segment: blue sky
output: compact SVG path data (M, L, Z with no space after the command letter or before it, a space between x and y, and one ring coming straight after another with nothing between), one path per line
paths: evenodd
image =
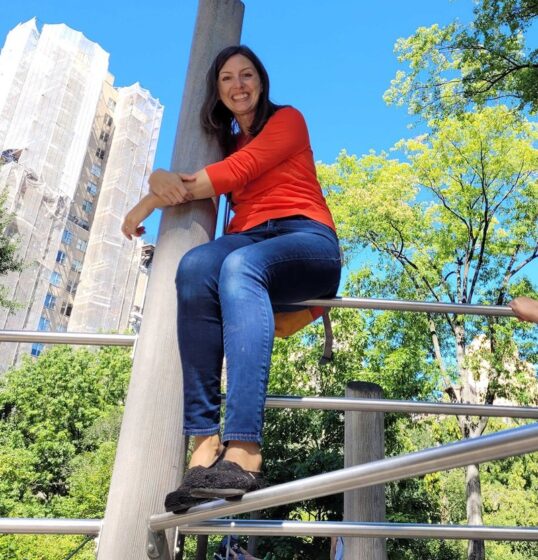
M387 149L401 138L412 133L406 128L410 121L405 108L387 107L381 98L399 66L392 51L395 41L414 32L417 27L448 23L456 18L463 22L472 20L472 0L417 0L374 2L362 0L246 0L242 41L256 51L269 71L273 101L294 105L305 114L316 160L332 162L341 149L359 155L369 151ZM111 55L109 68L116 78L116 86L126 86L138 81L163 103L165 109L155 166L169 168L197 7L197 0L145 2L134 0L85 1L77 0L24 0L3 11L0 21L0 44L4 42L7 32L19 22L37 17L39 27L46 23L65 23L101 45ZM157 218L146 221L147 232L154 237L157 227Z

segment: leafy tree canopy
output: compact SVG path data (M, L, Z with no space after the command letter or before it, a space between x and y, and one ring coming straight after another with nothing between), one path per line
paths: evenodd
M395 49L399 61L407 65L407 69L398 71L385 95L385 99L389 104L408 105L409 113L438 118L454 112L460 112L471 105L480 106L500 98L506 103L512 101L520 109L527 108L534 112L538 111L538 48L526 46L525 33L538 15L538 0L480 0L474 10L475 18L473 24L466 26L455 22L443 28L436 24L429 27L420 27L411 37L398 39Z

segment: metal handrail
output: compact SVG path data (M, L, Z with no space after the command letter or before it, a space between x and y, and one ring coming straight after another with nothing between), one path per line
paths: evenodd
M434 302L423 302L407 300L389 300L370 298L336 297L324 299L313 299L289 305L304 306L315 306L383 310L403 311L437 313L448 313L493 316L499 316L516 317L511 307L488 305L463 304ZM44 332L40 331L0 330L0 342L36 342L70 344L123 345L127 346L133 345L137 335L101 334Z
M29 331L13 330L0 330L0 342L22 342L33 343L38 342L58 344L92 345L111 346L133 346L137 340L137 335L110 334L90 333L60 332Z
M152 531L158 531L177 526L190 525L216 517L235 515L347 491L423 475L432 472L445 470L531 452L538 450L538 423L521 427L403 455L346 468L271 487L245 494L240 501L232 502L218 500L190 508L187 513L180 515L168 513L150 516L149 526Z
M424 302L408 300L390 300L371 298L336 297L329 299L311 299L289 305L308 306L312 306L368 309L436 313L466 314L473 315L496 316L502 316L515 317L515 314L511 308L506 306L467 304L436 302Z
M98 535L102 528L103 521L99 519L63 519L41 518L0 518L0 533L13 534L70 534L93 535Z
M352 411L389 412L398 412L418 414L428 414L514 418L538 419L538 407L526 407L495 405L478 405L463 403L441 403L422 401L412 401L335 397L308 397L286 396L267 396L265 404L267 408L315 409Z
M158 531L190 521L202 524L183 528L185 533L210 533L212 523L222 533L227 531L219 520L208 521L214 514L229 515L279 505L427 473L435 470L453 468L478 461L482 462L538 449L538 434L525 432L523 439L519 435L522 430L535 429L528 426L475 439L345 469L312 477L247 494L239 503L231 503L220 500L192 508L184 515L163 514L150 517L150 531ZM440 403L427 403L339 398L305 397L267 397L266 406L272 408L312 408L319 409L456 414L529 418L538 418L537 410L530 407L510 407ZM449 313L494 316L516 316L510 307L364 298L335 297L330 299L315 299L297 303L297 305L437 313ZM0 330L0 342L36 342L62 344L133 346L137 339L136 335L101 334ZM60 519L28 519L0 518L0 533L65 534L98 535L102 527L102 520ZM503 539L518 540L536 540L534 529L518 528L405 526L399 528L410 537L417 536L433 537L444 534L438 538L472 538L495 539L494 530L503 531ZM387 536L398 529L397 524L369 524L369 529L363 524L333 523L334 527L325 526L327 536L336 534L360 536ZM306 522L300 527L284 521L268 522L265 530L260 524L256 528L238 527L236 521L229 523L229 530L242 534L267 534L276 523L281 529L278 534L309 535L323 533ZM508 433L518 434L512 442L504 440ZM483 441L495 438L491 446L484 448ZM475 448L480 449L479 457L469 458L477 453ZM449 452L437 457L446 448ZM449 459L440 466L436 463Z
M358 522L330 522L326 521L314 522L284 521L272 520L212 519L195 525L181 526L179 531L183 534L197 535L202 534L220 534L271 536L311 536L330 537L334 536L351 537L386 538L428 538L451 539L490 540L538 541L538 529L529 527L473 526L421 524Z

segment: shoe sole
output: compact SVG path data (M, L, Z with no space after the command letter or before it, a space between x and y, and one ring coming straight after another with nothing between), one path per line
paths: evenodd
M204 498L208 499L213 498L220 498L222 499L237 498L242 496L247 492L243 489L236 489L232 488L228 489L208 488L191 488L191 495L194 497Z

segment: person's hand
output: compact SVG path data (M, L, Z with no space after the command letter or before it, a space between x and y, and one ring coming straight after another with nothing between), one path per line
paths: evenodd
M121 229L122 232L125 237L130 240L134 237L139 237L145 233L145 228L140 223L151 213L152 209L147 208L144 204L140 203L128 212L124 219Z
M510 308L514 311L516 317L522 321L526 321L538 323L538 301L528 297L522 296L523 297L518 297L513 300L508 304Z
M191 201L193 198L192 194L184 187L181 174L158 169L150 175L148 180L151 192L170 205L176 205Z

